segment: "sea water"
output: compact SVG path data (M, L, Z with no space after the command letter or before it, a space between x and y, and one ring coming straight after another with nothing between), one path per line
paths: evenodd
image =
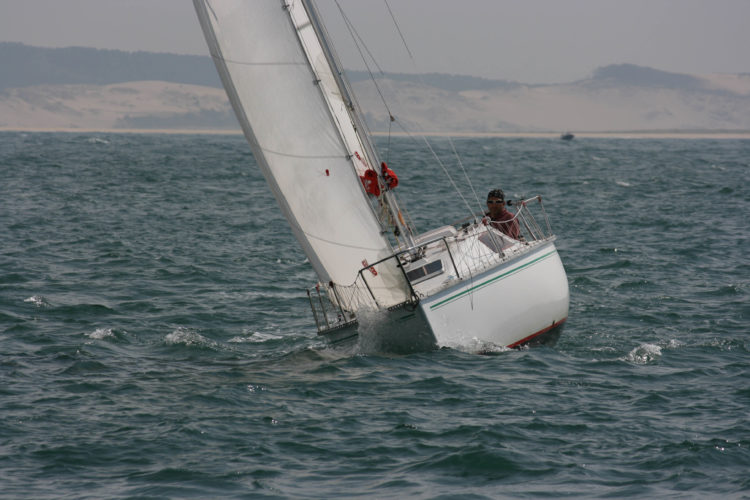
M431 139L434 155L409 138L378 138L384 157L401 179L397 191L420 231L458 220L480 207L488 189L500 187L513 199L541 194L568 274L571 299L569 320L556 346L500 352L488 357L453 348L403 355L356 347L336 350L317 337L304 288L316 282L310 266L299 249L240 136L94 134L88 133L1 133L0 150L0 498L257 498L750 497L750 140L665 140L473 138ZM446 178L446 171L463 191L464 203Z

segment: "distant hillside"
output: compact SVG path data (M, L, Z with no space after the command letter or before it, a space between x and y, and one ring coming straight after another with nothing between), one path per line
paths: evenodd
M407 129L411 132L470 133L523 132L699 131L750 130L750 74L689 75L679 74L628 64L599 67L590 78L563 84L537 85L449 74L376 74L377 90L367 72L347 71L371 130L379 131ZM0 42L0 129L195 129L238 130L238 126L209 56L189 56L80 48L50 49ZM391 113L398 119L394 125L380 98L384 95Z
M0 42L0 89L23 87L35 85L84 84L104 85L124 82L154 80L169 82L221 87L220 81L210 57L140 52L128 52L78 47L60 48L53 49L30 46L18 43Z
M159 81L210 86L220 88L221 83L210 57L143 52L130 52L79 47L57 48L46 48L30 46L19 43L0 42L0 89L23 87L36 85L85 84L106 85L116 83L139 81ZM485 90L511 87L519 84L502 80L493 80L477 77L434 73L421 75L396 73L387 73L379 76L398 81L426 84L433 87L451 91L474 90ZM370 80L369 73L362 71L347 71L347 75L352 82Z
M0 128L29 130L40 129L229 129L237 130L238 126L223 88L157 81L145 81L98 85L75 84L59 85L40 85L0 90Z
M486 133L501 132L558 132L571 130L581 132L638 131L691 131L750 130L750 76L726 74L712 75L684 75L628 64L599 67L590 78L564 84L534 85L506 82L496 85L436 86L430 85L415 78L393 78L386 74L377 79L380 91L376 92L372 83L363 80L354 84L361 105L367 112L368 122L373 130L388 130L392 125L381 103L380 94L384 95L393 114L412 130L441 132L466 131Z
M504 80L496 80L470 76L438 73L417 74L391 73L379 73L374 75L375 79L387 79L399 82L403 82L428 85L435 88L449 91L482 90L505 89L519 87L521 84ZM370 74L364 71L346 71L347 78L353 83L365 82L371 80Z
M705 81L701 78L689 75L667 72L651 68L628 64L617 64L596 69L591 79L593 83L612 85L621 85L688 90L705 89Z

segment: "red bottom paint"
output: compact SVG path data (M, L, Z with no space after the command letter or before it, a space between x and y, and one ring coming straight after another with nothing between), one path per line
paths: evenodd
M512 348L520 347L526 344L532 343L537 344L543 344L557 339L562 331L562 328L567 318L564 318L557 322L553 322L551 325L516 342L507 346L507 347ZM549 339L542 337L550 337Z

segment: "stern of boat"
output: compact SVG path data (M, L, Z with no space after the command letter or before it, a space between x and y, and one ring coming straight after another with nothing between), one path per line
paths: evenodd
M429 232L419 239L427 240L421 251L419 260L405 267L419 301L419 311L441 347L455 347L478 351L500 347L514 348L529 344L550 343L557 339L568 316L569 291L567 278L540 196L515 202L516 216L522 235L518 240L511 238L482 220L474 220L457 228L450 226Z
M567 277L555 245L550 241L516 258L510 259L473 277L458 281L453 285L420 301L420 311L429 325L439 345L448 347L477 346L478 350L495 346L518 347L528 343L540 343L555 340L568 316L569 296Z

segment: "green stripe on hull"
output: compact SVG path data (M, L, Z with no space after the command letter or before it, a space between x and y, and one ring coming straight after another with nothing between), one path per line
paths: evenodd
M489 285L498 280L503 279L515 273L552 255L558 252L554 250L535 259L510 270L500 275L494 277L470 288L445 299L430 306L430 310L435 310L452 301L474 291Z

